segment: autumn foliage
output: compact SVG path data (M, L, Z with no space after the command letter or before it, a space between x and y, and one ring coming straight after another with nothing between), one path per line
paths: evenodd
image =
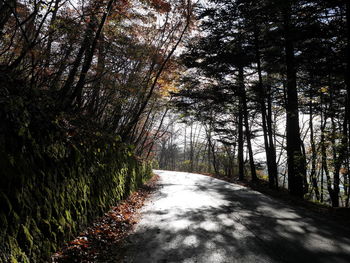
M168 79L162 75L169 67L174 53L188 28L191 12L190 1L96 0L68 1L64 0L44 1L6 0L0 2L0 119L2 124L0 128L0 152L1 166L0 189L1 203L6 204L6 211L1 211L0 257L1 261L39 262L75 233L84 224L110 205L112 199L118 200L135 190L150 171L149 162L145 160L150 155L154 142L163 131L158 119L166 112L166 103L169 99L168 93L161 91L166 89ZM49 203L43 208L30 208L36 202ZM90 202L98 207L95 212L86 204ZM83 195L84 200L73 200ZM46 211L43 219L41 209ZM114 187L108 192L105 187Z

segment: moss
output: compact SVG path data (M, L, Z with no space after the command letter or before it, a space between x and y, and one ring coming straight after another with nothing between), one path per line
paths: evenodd
M51 223L52 231L52 235L51 235L55 240L55 242L62 242L64 239L64 232L63 225L62 225L54 219L52 219Z
M56 233L52 231L50 236L48 236L48 237L52 244L57 244L58 243L57 238L57 237Z
M49 200L47 199L51 200L52 198L52 192L50 188L48 187L44 187L44 193L46 197L46 200Z
M13 206L13 208L15 211L19 211L21 209L22 199L22 195L20 191L18 190L20 189L16 189L13 193L13 197L10 199L14 202L12 202Z
M80 217L81 217L80 208L76 208L79 207L79 202L75 203L77 204L77 206L74 204L72 204L70 208L72 221L75 222L79 221Z
M6 232L8 225L7 219L5 215L4 214L0 214L0 235L3 236Z
M51 225L49 221L45 219L42 219L39 223L39 228L44 236L49 237L51 236Z
M21 249L20 249L17 241L14 237L10 236L8 238L9 249L10 248L12 254L15 255L19 254L20 251L21 253Z
M32 205L36 203L34 200L32 202L28 201L27 200L27 204L23 204L20 211L23 215L31 216L34 209L35 209L37 208ZM30 199L26 196L24 196L25 199Z
M52 215L52 207L48 200L46 198L44 202L40 207L40 211L41 217L45 219L49 219Z
M10 263L18 263L17 259L12 255L11 254Z
M18 262L25 263L29 263L29 260L25 253L21 250L17 241L15 238L10 236L9 238L8 236L8 242L10 249L11 253L10 258L11 262Z
M66 222L67 233L66 233L68 236L73 234L75 232L76 228L76 224L72 218L71 214L69 210L65 210L65 214Z
M31 190L32 196L37 200L41 200L42 198L42 192L40 188L41 187L36 187L33 189L34 188L28 190Z
M69 210L65 210L65 216L66 220L68 223L72 223L73 222L70 211Z
M51 216L55 218L57 218L59 215L59 205L57 199L58 198L54 198L54 200L52 202L52 215L48 217L52 217Z
M12 236L17 236L19 230L20 222L20 218L17 213L13 211L8 218L8 234Z
M31 250L33 246L33 238L29 231L27 227L22 224L21 225L18 234L17 239L20 246L24 251L30 254Z
M34 241L36 242L34 243L39 243L42 239L43 236L34 219L31 219L30 224L30 232L32 236Z
M8 198L5 194L6 193L0 192L0 206L4 214L9 215L12 210L12 206L9 199Z
M32 263L24 252L21 252L18 257L18 261L22 263Z
M60 218L58 220L59 225L62 227L64 227L66 223L66 219L62 216L60 216Z
M49 258L53 250L52 251L52 247L51 243L53 243L49 240L47 239L42 242L41 251L41 253L44 258Z
M26 180L10 194L4 198L1 194L1 204L5 204L5 213L0 213L0 242L4 239L13 256L14 262L45 262L53 251L72 235L77 233L80 227L90 222L95 218L105 212L110 206L135 189L148 177L149 167L146 163L143 167L137 161L118 152L113 149L109 152L101 148L101 152L97 157L93 156L87 161L88 153L76 151L79 161L69 158L63 160L51 162L38 155L35 157L27 158L28 162L27 167L22 166L23 171L28 170ZM102 166L96 166L97 159ZM28 166L35 161L35 165ZM13 239L8 239L9 235Z
M58 247L58 243L60 242L56 241L56 238L54 242L53 240L51 243L51 251L57 251Z

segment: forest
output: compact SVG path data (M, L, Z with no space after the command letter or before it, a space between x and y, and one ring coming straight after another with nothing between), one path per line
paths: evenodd
M195 11L199 30L185 41L186 51L180 56L184 72L179 83L179 91L174 94L173 104L181 116L179 122L188 125L175 127L168 135L169 140L163 138L159 149L160 155L158 159L161 167L220 174L230 177L237 176L242 180L246 177L251 180L267 179L271 188L288 188L291 195L336 207L349 205L349 80L350 76L349 57L349 3L345 1L207 1ZM180 130L185 136L176 141Z
M66 241L107 210L115 202L124 199L152 177L152 168L202 173L257 183L265 182L275 191L286 188L293 198L303 199L329 207L350 207L350 2L345 0L260 0L202 0L198 1L184 0L0 0L0 262L43 262Z

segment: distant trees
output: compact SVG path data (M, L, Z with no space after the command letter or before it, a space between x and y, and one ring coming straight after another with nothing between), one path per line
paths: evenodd
M231 144L223 138L213 133L208 125L204 125L190 117L184 117L179 118L174 114L170 114L171 117L166 120L167 126L166 132L158 142L155 147L156 159L161 169L172 170L179 170L191 172L213 173L220 174L230 177L238 171L237 164L233 159L236 146Z
M288 188L291 194L301 198L306 196L324 203L326 195L333 206L349 205L349 53L349 4L345 1L292 0L284 1L265 0L261 1L240 1L212 0L205 6L197 8L199 33L187 42L187 50L183 56L183 63L188 69L186 75L182 80L182 87L177 95L176 104L179 110L194 117L205 125L210 124L215 135L224 134L237 144L237 152L234 158L240 166L238 175L243 180L246 155L250 169L250 177L256 180L253 142L261 137L266 155L266 163L270 187L276 188L278 184L284 185L284 168L288 173ZM280 122L281 116L285 123L284 128ZM286 167L282 164L286 157ZM248 148L245 154L244 145Z

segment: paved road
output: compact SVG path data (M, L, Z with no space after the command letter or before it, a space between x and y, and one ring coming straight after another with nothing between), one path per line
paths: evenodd
M137 263L202 262L206 263L239 262L306 262L310 263L319 262L331 263L338 262L350 262L350 231L301 208L297 209L241 186L201 175L195 174L164 171L156 171L160 176L160 189L152 196L150 202L142 209L142 218L135 231L128 239L124 248L125 252L124 262L131 263Z

